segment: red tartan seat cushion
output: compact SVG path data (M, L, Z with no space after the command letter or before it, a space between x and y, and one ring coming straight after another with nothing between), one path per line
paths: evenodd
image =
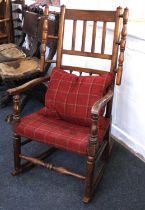
M114 78L113 74L109 73L107 73L101 76L78 76L66 72L61 69L55 67L52 72L50 81L46 95L45 100L45 108L42 110L42 114L49 116L54 116L69 122L74 123L85 126L89 126L91 123L91 109L94 103L103 97L107 91L108 87L113 83Z
M16 129L16 133L20 135L37 141L46 144L55 146L57 148L77 153L83 155L87 155L87 147L90 136L90 128L70 123L60 119L48 117L41 114L41 111L32 114L21 119L21 120ZM98 129L98 140L100 144L102 144L101 143L109 125L109 120L102 117L99 118Z

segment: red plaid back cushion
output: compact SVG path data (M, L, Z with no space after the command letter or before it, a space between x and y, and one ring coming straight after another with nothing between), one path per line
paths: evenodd
M50 81L46 95L45 100L45 107L40 111L42 115L43 114L60 118L69 122L76 123L80 125L86 126L90 125L91 121L90 117L92 105L97 101L106 93L107 89L112 83L114 79L114 78L113 74L109 73L105 74L101 76L77 76L73 74L68 73L58 68L54 68L52 72Z

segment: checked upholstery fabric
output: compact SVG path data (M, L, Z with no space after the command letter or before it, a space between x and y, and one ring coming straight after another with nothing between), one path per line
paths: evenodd
M104 74L103 76L77 76L73 74L70 74L58 68L54 68L51 77L45 99L45 107L40 110L39 111L21 119L21 121L18 126L16 130L17 134L36 140L49 145L53 145L58 148L84 155L88 154L87 153L87 147L90 135L90 130L89 126L91 122L91 108L95 102L101 98L106 92L109 86L112 84L114 77L111 73ZM103 117L101 112L98 125L98 140L101 145L101 143L109 125L109 119Z

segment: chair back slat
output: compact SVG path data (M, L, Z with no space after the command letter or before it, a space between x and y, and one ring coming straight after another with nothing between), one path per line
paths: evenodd
M81 72L88 73L88 76L90 73L90 75L94 74L101 75L105 74L107 72L97 69L92 69L79 67L73 66L69 66L61 65L61 68L67 70L76 71Z
M86 35L86 27L87 21L84 21L83 23L83 27L82 40L81 52L84 52L85 51L85 47Z
M58 39L58 36L50 35L48 35L48 39Z
M102 35L102 41L101 50L101 54L104 54L105 46L106 30L106 22L103 22L103 26Z
M71 20L78 20L95 21L114 22L116 19L116 11L99 11L95 10L97 11L89 10L77 10L77 9L75 10L67 9L65 13L65 18Z
M62 52L63 54L74 55L78 56L91 57L97 58L104 59L112 60L112 55L106 54L97 53L85 52L73 50L62 50Z
M96 31L97 27L96 26L97 22L95 20L93 23L93 27L92 40L91 52L94 53L95 51L95 45L96 35Z
M49 63L56 63L56 60L47 60L44 62Z
M72 48L70 49L75 50L75 45L76 31L76 27L77 21L75 19L73 22L73 27L72 40Z

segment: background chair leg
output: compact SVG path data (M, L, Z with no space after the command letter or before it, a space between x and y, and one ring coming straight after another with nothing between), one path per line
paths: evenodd
M5 94L1 96L0 101L0 108L3 108L7 106L8 104L12 99L12 97L7 93L5 93Z
M21 158L19 156L21 153L21 137L18 135L14 133L13 140L14 155L14 172L13 170L12 175L17 175L17 173L21 171Z
M85 183L85 191L83 201L85 203L89 203L92 197L92 191L93 183L94 173L95 161L95 157L88 156L87 165L87 171Z
M101 160L104 161L108 162L110 158L113 145L113 141L111 139L109 132L108 133L106 138L107 140L107 144L105 149L103 153L102 152Z
M110 153L110 144L109 140L107 140L107 144L101 156L101 160L107 162L109 161Z

